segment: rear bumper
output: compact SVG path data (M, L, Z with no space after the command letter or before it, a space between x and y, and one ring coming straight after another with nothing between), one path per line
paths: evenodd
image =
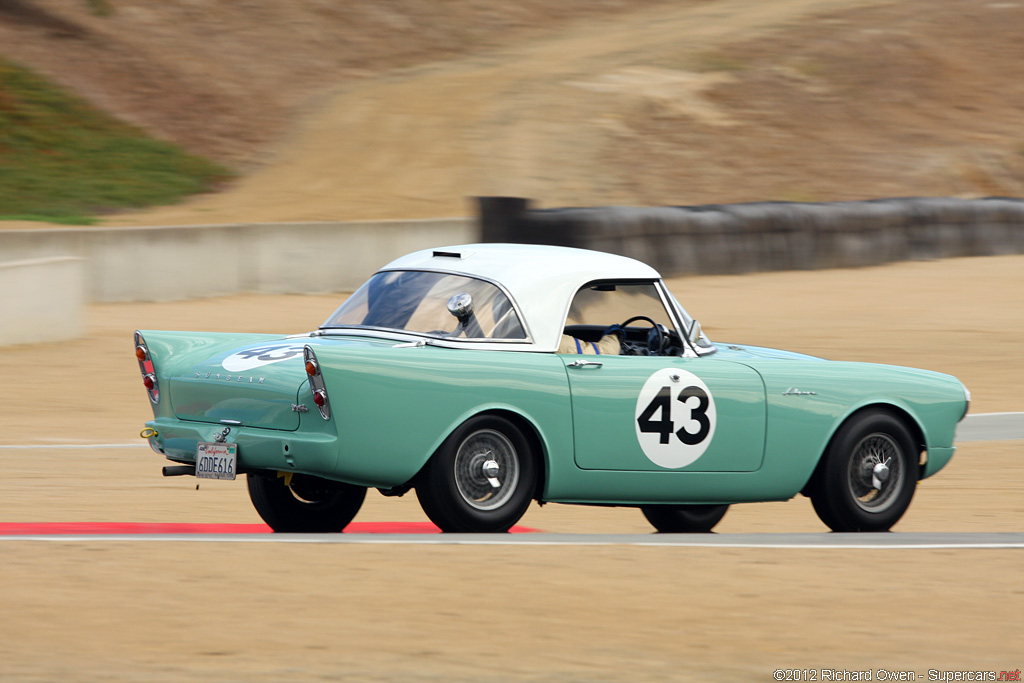
M310 474L334 479L338 458L337 437L324 433L302 433L229 425L184 421L175 419L159 418L146 423L147 427L157 431L157 435L149 439L152 447L174 462L194 464L196 459L196 447L199 442L215 442L227 427L230 431L224 436L224 442L237 444L239 473L251 470L275 470Z

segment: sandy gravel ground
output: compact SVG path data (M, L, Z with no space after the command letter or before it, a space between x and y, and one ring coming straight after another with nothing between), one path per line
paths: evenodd
M766 550L604 547L556 548L78 543L0 543L0 679L53 681L144 680L557 681L770 681L775 668L889 670L1024 669L1019 637L1024 621L1024 558L1018 550ZM956 374L974 390L974 412L1023 411L1024 256L894 264L870 269L689 278L672 281L673 290L716 340L778 346L835 358L914 365ZM280 297L238 296L168 304L117 304L90 307L89 336L77 342L0 348L0 444L131 443L149 413L130 346L133 328L153 328L291 332L313 328L336 306L339 296ZM160 478L161 460L147 449L70 450L0 448L0 521L257 522L242 483ZM965 443L947 470L921 484L909 512L894 531L1024 531L1024 447L1021 442ZM650 532L638 511L551 506L531 508L522 523L548 532ZM719 532L824 532L805 498L787 502L733 507ZM371 493L358 521L424 521L414 496L390 500Z

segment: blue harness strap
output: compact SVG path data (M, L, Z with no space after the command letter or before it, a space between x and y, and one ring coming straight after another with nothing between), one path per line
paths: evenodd
M577 354L583 354L582 347L579 338L573 337L577 350ZM592 347L596 355L602 355L597 345L593 342L588 342Z

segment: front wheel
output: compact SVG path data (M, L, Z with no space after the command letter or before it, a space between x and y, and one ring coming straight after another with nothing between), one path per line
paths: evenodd
M502 417L485 415L471 418L449 436L430 460L416 485L417 496L427 517L444 532L506 532L521 518L531 502L537 479L537 468L528 440L510 421Z
M270 473L251 472L246 475L250 498L260 516L275 532L296 533L324 533L341 532L352 520L358 512L365 498L367 488L304 474L295 474L288 478Z
M810 494L813 506L821 520L835 532L887 531L903 516L911 501L919 476L918 450L907 426L893 415L879 411L871 411L855 416L840 428L826 452Z
M659 532L668 533L706 533L711 531L725 515L728 509L729 505L647 505L640 508L646 518Z

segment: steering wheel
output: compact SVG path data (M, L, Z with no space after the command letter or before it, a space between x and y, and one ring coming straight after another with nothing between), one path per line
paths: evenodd
M640 320L650 323L651 327L651 332L648 332L648 350L651 355L661 355L662 350L665 346L665 334L661 325L660 325L650 318L642 315L638 315L629 318L619 325L623 330L623 342L625 345L625 330L629 324ZM656 345L650 344L650 339L652 332L656 334Z

